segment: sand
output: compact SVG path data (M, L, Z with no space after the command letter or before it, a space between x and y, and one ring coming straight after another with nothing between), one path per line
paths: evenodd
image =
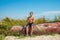
M29 36L24 38L21 38L13 36L6 36L4 40L60 40L60 35L56 34L54 35L43 35L32 37Z

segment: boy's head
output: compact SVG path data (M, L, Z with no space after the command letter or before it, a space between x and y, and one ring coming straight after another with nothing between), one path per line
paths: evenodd
M33 16L33 12L30 12L30 16Z

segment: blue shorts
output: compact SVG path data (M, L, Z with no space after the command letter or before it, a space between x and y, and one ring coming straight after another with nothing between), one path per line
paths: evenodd
M33 25L33 21L32 23L29 23L25 26L32 27Z

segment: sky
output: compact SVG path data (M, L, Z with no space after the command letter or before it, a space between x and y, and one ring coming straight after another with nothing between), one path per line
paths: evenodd
M30 12L32 11L33 13L34 18L39 18L43 17L43 16L47 18L52 19L55 17L53 16L59 16L60 14L60 0L0 0L0 19L2 19L6 17L12 18L15 19L24 19L28 17Z

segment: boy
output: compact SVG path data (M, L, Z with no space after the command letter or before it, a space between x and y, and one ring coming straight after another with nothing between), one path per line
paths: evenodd
M30 35L32 35L33 31L33 25L34 21L33 12L30 12L30 15L27 19L26 31L26 35L28 36L29 28L30 30Z

